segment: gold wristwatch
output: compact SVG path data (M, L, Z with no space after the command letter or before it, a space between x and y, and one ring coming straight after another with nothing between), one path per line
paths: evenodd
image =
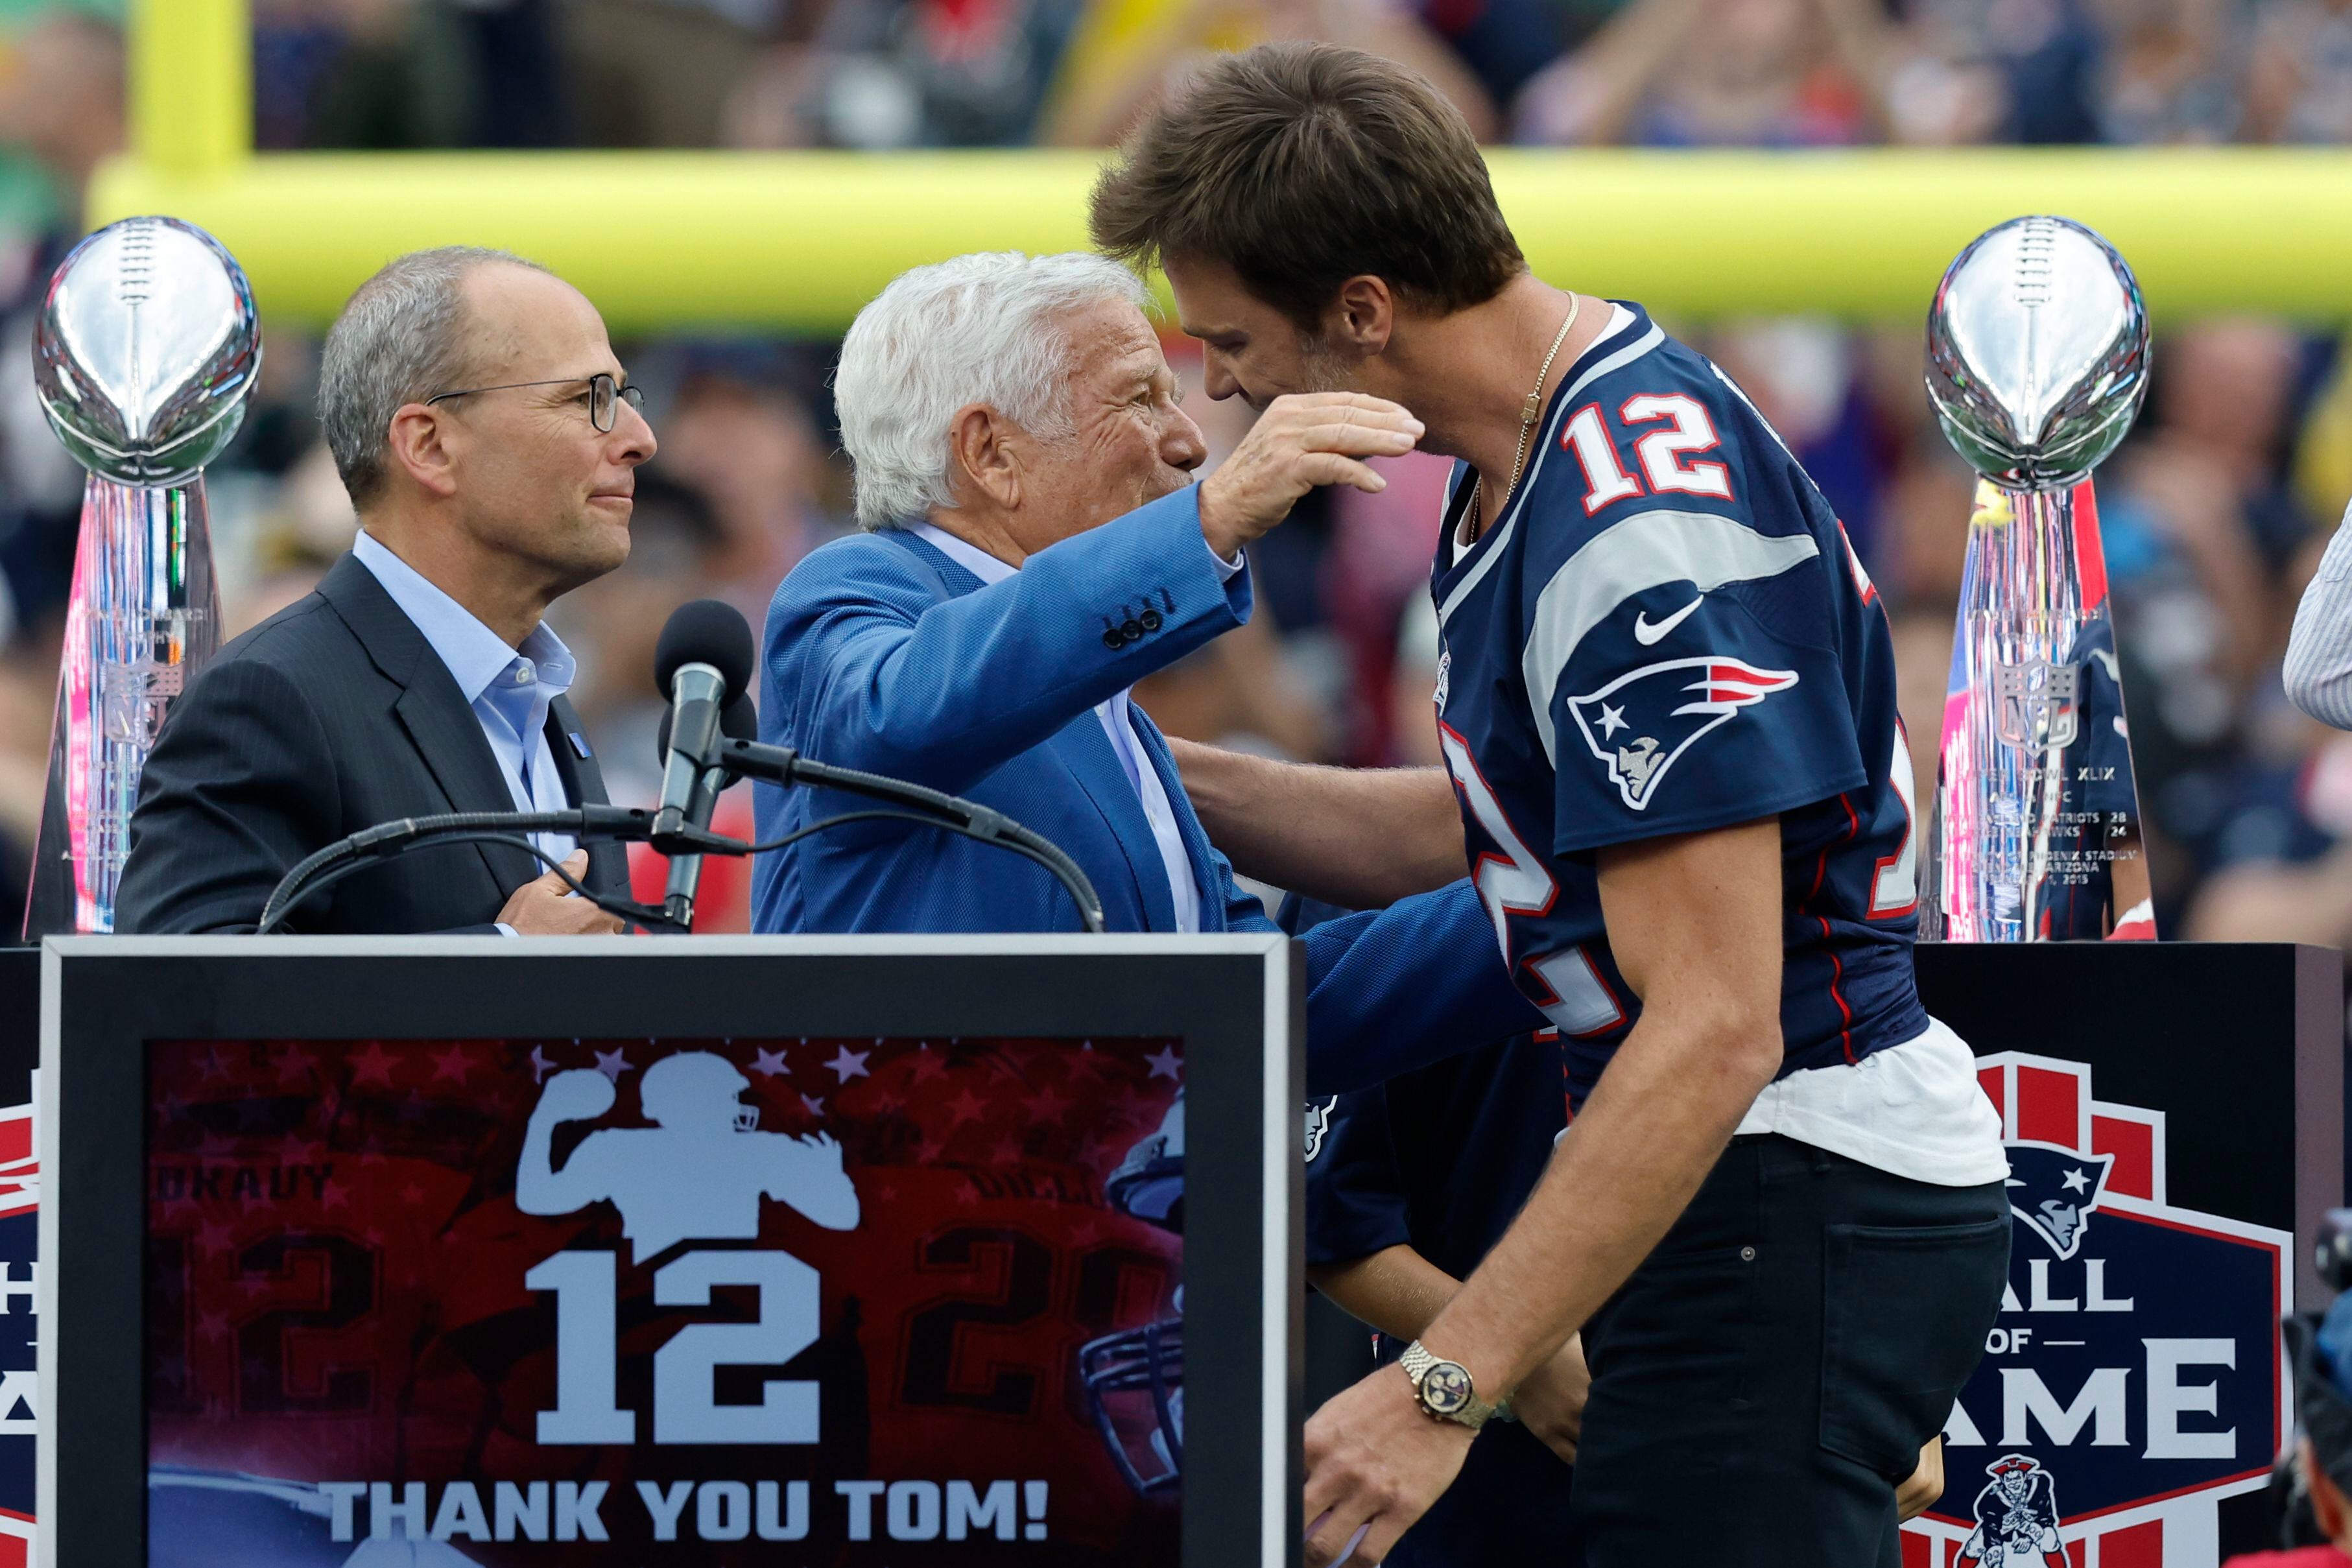
M1459 1363L1439 1359L1415 1340L1402 1353L1399 1363L1411 1380L1421 1409L1431 1418L1455 1423L1476 1431L1496 1414L1496 1407L1476 1397L1470 1373Z

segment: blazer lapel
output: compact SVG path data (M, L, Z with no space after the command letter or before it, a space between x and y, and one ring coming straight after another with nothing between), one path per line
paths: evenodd
M587 742L584 729L567 698L560 695L551 701L545 733L565 798L575 806L609 804L600 768ZM625 895L630 891L626 851L621 844L607 839L588 846L590 863L585 884L597 892Z
M347 554L327 574L319 590L354 633L382 673L404 688L393 710L454 811L512 811L515 800L479 723L447 668L420 632L356 556ZM501 899L541 870L534 857L507 845L476 843L478 852Z
M1122 852L1147 931L1174 931L1175 919L1172 899L1150 826L1098 716L1090 712L1066 727L1050 742L1072 779L1098 812ZM982 586L979 578L908 529L882 530L882 536L904 547L931 570L945 600L972 592Z

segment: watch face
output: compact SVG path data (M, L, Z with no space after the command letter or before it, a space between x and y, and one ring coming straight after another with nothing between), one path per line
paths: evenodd
M1456 1363L1440 1361L1431 1365L1423 1374L1420 1386L1423 1403L1433 1414L1443 1416L1454 1415L1465 1408L1472 1395L1472 1381L1465 1369Z

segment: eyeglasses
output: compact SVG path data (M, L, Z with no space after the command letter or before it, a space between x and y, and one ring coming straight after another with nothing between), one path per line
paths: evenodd
M572 377L447 391L425 400L427 407L443 400L489 392L550 385L576 384L584 380L590 389L589 412L593 427L601 433L610 433L614 427L617 404L625 399L632 408L642 408L645 392L635 384L620 384L610 373L597 373L585 378Z

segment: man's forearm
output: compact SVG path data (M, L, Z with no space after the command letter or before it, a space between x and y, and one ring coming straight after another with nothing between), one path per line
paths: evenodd
M1317 1289L1359 1321L1391 1338L1409 1341L1419 1337L1460 1288L1460 1281L1433 1264L1410 1246L1399 1244L1370 1255L1339 1263L1308 1266L1308 1280Z
M1421 1336L1434 1353L1467 1366L1478 1389L1489 1398L1507 1394L1560 1346L1637 1268L1689 1204L1779 1058L1779 1039L1742 1044L1712 1031L1653 1031L1647 1020L1635 1027L1564 1139L1525 1210L1481 1267Z
M1171 739L1183 784L1209 837L1244 876L1351 909L1381 908L1402 898L1443 887L1464 872L1464 839L1453 790L1443 770L1433 768L1356 770L1288 763Z

